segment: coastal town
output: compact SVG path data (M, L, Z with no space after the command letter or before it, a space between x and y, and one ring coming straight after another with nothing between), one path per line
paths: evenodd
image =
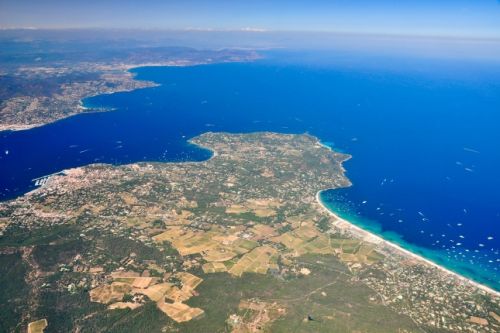
M128 91L157 86L155 82L136 80L130 70L137 67L154 66L183 66L227 62L248 61L258 59L259 55L253 51L232 50L210 51L199 51L191 49L176 49L141 48L139 53L127 53L122 50L118 57L108 58L96 52L95 62L88 59L67 61L57 59L40 64L37 60L24 62L0 70L0 118L0 131L9 130L22 130L40 126L78 114L92 112L111 111L98 108L84 107L82 100L98 95ZM13 91L12 87L18 88Z
M51 177L41 187L17 199L0 204L0 248L3 279L21 296L0 307L3 312L9 310L9 331L37 325L59 331L117 331L139 327L157 331L198 332L288 332L292 329L302 332L356 331L361 332L498 332L500 328L500 297L496 292L436 266L356 227L327 210L320 201L319 191L350 186L341 164L350 156L330 150L311 135L291 135L266 132L243 134L209 133L191 139L191 143L212 151L212 158L202 162L164 163L138 163L120 166L97 164L67 170Z
M500 333L500 16L500 1L295 0L291 1L187 0L0 0L0 333Z

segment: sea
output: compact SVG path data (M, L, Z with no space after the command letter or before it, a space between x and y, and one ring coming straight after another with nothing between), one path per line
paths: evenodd
M144 67L131 70L137 79L158 82L160 86L127 92L100 95L83 101L89 109L105 109L109 111L82 114L29 130L0 132L0 200L10 200L36 188L36 179L69 168L96 163L124 164L141 161L171 162L176 161L201 161L210 157L210 152L188 143L190 138L207 131L308 133L317 136L326 145L353 157L343 164L352 187L323 191L320 198L330 210L357 225L462 275L500 291L500 63L491 60L378 55L359 52L279 50L263 52L263 59L252 62L215 64L184 67Z

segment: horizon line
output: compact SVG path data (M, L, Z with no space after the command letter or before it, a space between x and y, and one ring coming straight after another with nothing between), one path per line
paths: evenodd
M373 32L340 30L291 30L269 29L254 27L230 28L225 29L219 28L198 28L194 27L180 28L166 28L154 27L150 28L140 27L129 28L125 27L66 27L18 27L0 26L0 32L13 31L39 31L43 32L56 31L96 31L96 30L113 32L120 31L155 32L172 32L187 33L191 32L208 33L252 33L265 35L266 34L282 33L289 34L326 34L333 35L356 36L396 38L433 39L484 41L500 42L500 36L486 36L439 34L400 33L388 32Z

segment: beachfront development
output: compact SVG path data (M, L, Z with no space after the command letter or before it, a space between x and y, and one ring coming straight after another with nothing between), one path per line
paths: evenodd
M375 332L497 332L500 328L500 300L498 293L443 269L356 227L326 210L318 199L318 191L350 186L341 163L350 157L331 150L310 135L291 135L263 132L247 134L205 133L190 141L212 151L212 158L203 162L169 163L140 163L118 166L98 164L67 170L61 175L53 175L38 189L20 198L0 204L2 273L26 298L16 300L15 310L9 327L26 327L31 322L45 320L58 331L117 331L139 327L153 331L204 332L289 332L292 328L299 332L344 331Z
M94 108L85 106L83 100L97 95L131 91L144 88L158 86L158 84L148 81L136 80L134 74L130 70L134 68L148 66L188 66L218 62L250 61L259 58L255 52L238 50L200 51L187 48L183 49L155 48L144 48L139 52L133 49L124 49L117 55L111 58L107 57L107 53L96 46L86 58L69 60L55 50L46 52L55 52L49 58L54 58L48 62L30 61L25 60L19 63L13 61L0 71L0 116L0 131L11 130L24 130L45 125L68 117L83 113L109 111L113 109Z

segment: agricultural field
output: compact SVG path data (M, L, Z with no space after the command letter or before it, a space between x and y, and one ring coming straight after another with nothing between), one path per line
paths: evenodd
M258 217L264 218L269 217L275 216L277 213L277 209L279 209L282 204L279 200L271 198L269 199L252 199L242 204L234 204L229 206L225 209L226 214L234 214L236 215L246 213L251 213Z
M169 303L161 302L161 301L157 304L158 308L171 318L177 322L180 323L192 320L192 319L197 318L203 315L204 311L199 308L193 308L185 304L179 302Z
M269 269L277 269L278 267L276 263L278 255L278 251L272 247L266 246L262 246L254 249L250 252L242 256L231 268L228 272L233 275L240 277L245 273L253 273L266 274Z
M89 291L91 301L108 305L108 309L123 309L128 308L133 310L143 305L145 301L140 295L146 296L150 301L155 302L160 310L174 320L178 322L188 321L203 314L203 309L191 308L183 303L195 295L195 290L204 280L192 274L185 272L180 272L169 276L172 282L161 282L159 278L145 277L140 277L133 272L118 271L110 274L109 278L113 279L113 283L101 285Z
M201 332L433 332L478 331L485 326L493 332L500 327L495 318L500 312L497 300L418 261L411 261L393 249L355 233L326 211L314 198L321 189L349 186L340 163L348 157L327 149L311 136L268 133L235 134L206 133L191 142L217 152L209 161L188 163L142 163L119 166L97 164L67 171L24 198L0 205L0 229L0 281L6 292L0 294L0 331L25 332L29 323L40 318L47 318L46 332Z
M208 274L211 273L227 272L227 267L224 263L214 262L211 262L203 264L202 268L204 272Z
M114 282L109 285L103 285L94 289L89 292L91 301L106 304L114 302L120 301L124 298L125 294L130 293L132 289L129 283L121 282Z
M43 333L45 328L48 326L47 320L45 319L42 319L29 323L28 328L28 333Z

